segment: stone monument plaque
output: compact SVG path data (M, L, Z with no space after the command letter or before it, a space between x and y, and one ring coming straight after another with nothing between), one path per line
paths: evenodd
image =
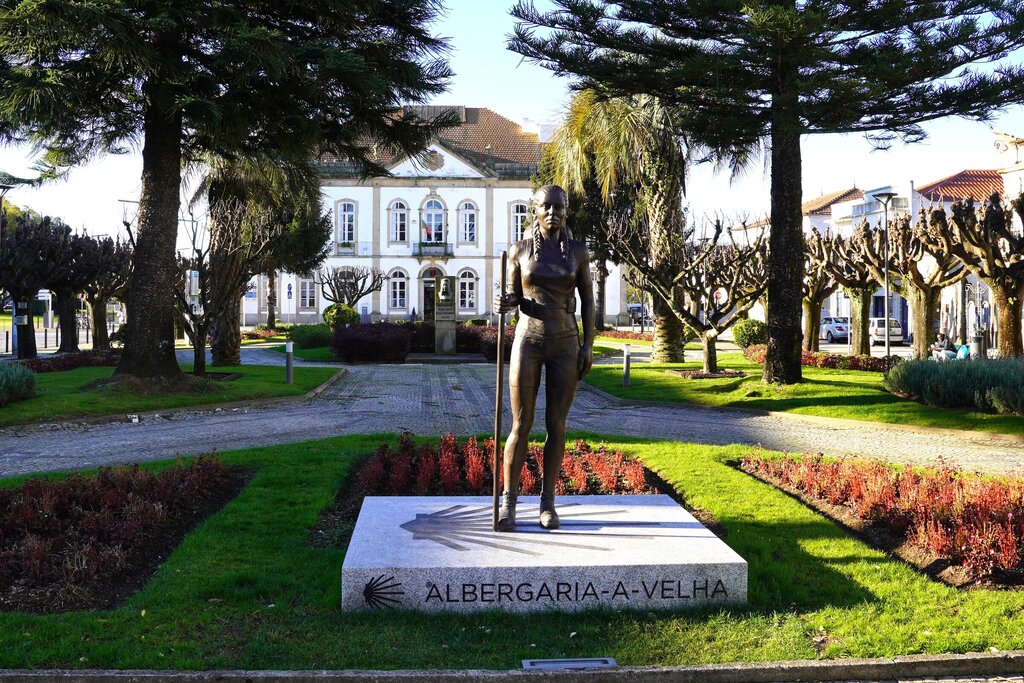
M456 353L456 277L438 275L435 279L435 306L434 313L435 335L435 353L449 355Z
M400 609L433 612L469 612L495 610L512 612L575 611L590 609L682 609L747 602L747 563L671 498L664 495L620 495L614 496L564 496L560 503L561 529L548 531L539 526L537 516L539 497L520 497L521 514L514 532L492 532L491 499L484 497L366 497L346 554L342 572L342 609L347 610L379 610Z

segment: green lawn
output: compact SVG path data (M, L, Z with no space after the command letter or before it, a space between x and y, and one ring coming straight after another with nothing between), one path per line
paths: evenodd
M881 373L803 367L805 381L801 384L785 386L767 386L761 383L761 367L747 360L739 353L718 354L721 368L741 370L749 374L743 378L708 380L687 380L665 373L670 369L699 369L701 365L698 352L687 354L693 361L683 364L635 364L631 366L630 388L622 388L622 369L618 366L596 366L585 381L620 398L748 408L889 423L939 427L1024 435L1024 417L949 410L928 406L892 395L881 388Z
M284 334L280 334L266 338L248 339L242 338L241 344L244 346L255 344L276 343L283 343L288 340L288 336Z
M293 385L284 384L284 368L271 366L241 366L228 368L208 367L209 371L242 373L243 377L215 384L224 391L195 392L149 395L140 395L117 384L87 389L81 388L94 380L110 376L114 370L110 367L86 367L68 371L37 374L36 397L6 406L0 412L0 426L36 422L75 417L112 414L125 414L226 402L301 395L320 385L337 371L331 368L315 368L295 367ZM190 371L191 365L182 365L183 370Z
M328 346L307 348L300 348L293 345L293 355L298 358L309 361L323 361L340 362ZM284 354L286 348L283 344L279 346L271 347L271 350Z
M0 313L0 333L5 330L10 330L12 326L11 310L8 309ZM35 315L33 318L34 328L41 330L43 327L43 315ZM54 325L56 325L58 320L58 316L54 315Z
M522 658L611 656L627 666L952 652L1024 648L1024 592L958 591L924 577L904 564L870 548L792 498L726 465L749 449L665 443L611 442L612 446L641 456L694 505L710 510L724 527L728 544L749 562L749 606L698 612L665 612L455 616L394 613L347 614L339 611L342 551L310 549L308 531L360 456L371 451L383 437L356 436L224 453L226 462L253 468L256 474L239 497L189 535L143 589L118 610L43 616L0 613L0 668L281 669L518 668Z

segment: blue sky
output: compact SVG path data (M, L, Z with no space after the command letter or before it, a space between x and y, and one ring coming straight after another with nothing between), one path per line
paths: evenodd
M569 97L568 82L506 50L506 40L513 27L507 0L447 0L448 14L436 27L436 32L452 39L451 65L456 74L446 95L436 98L433 103L488 107L514 121L557 122ZM994 139L985 125L954 119L929 124L929 141L914 145L896 144L889 152L875 152L861 135L809 136L803 143L805 199L856 185L864 189L913 181L920 185L968 168L994 168L1000 162L993 146ZM72 173L69 179L40 189L12 191L8 200L63 218L75 228L85 227L92 234L114 234L119 228L123 209L118 199L138 199L141 164L138 155L105 158ZM743 215L755 219L765 216L768 208L768 183L763 164L752 168L737 183L707 167L694 169L688 181L688 200L694 216L709 214ZM30 156L26 150L0 147L0 169L15 173L26 172ZM1024 107L1015 106L992 122L996 128L1024 138Z

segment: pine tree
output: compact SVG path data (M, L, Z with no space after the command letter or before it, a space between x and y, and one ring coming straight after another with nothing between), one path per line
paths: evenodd
M132 280L129 292L127 342L117 372L146 377L179 375L173 347L175 256L182 164L208 151L228 157L259 153L302 161L322 152L347 158L367 176L383 172L369 157L374 144L411 154L421 152L441 122L425 124L409 114L395 115L403 102L418 101L442 91L450 73L443 56L447 44L426 29L442 9L439 0L309 0L296 4L273 0L227 0L213 4L202 0L65 0L58 2L11 0L3 4L0 43L0 141L24 140L46 148L52 175L98 155L140 145L142 153L141 189Z
M1024 68L1003 63L1006 54L1024 45L1024 3L1020 0L952 0L947 2L780 0L706 2L698 0L554 0L555 10L539 11L529 2L519 2L512 11L519 20L510 48L558 73L577 77L577 84L612 96L653 94L676 109L680 127L696 141L740 162L765 145L771 152L771 224L768 277L768 350L763 377L766 382L788 383L801 381L800 326L803 268L801 136L808 134L862 132L883 146L898 137L912 142L924 138L923 122L952 115L984 120L997 108L1024 99Z

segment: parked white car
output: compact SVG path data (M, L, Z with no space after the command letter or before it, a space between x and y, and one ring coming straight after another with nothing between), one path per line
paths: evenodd
M880 345L885 343L884 318L869 318L869 337L871 345ZM904 334L902 326L898 320L889 318L889 332L890 344L902 344L904 339Z
M824 339L829 343L839 340L847 340L849 336L849 319L846 317L827 317L822 318L820 322L819 333L819 339Z

